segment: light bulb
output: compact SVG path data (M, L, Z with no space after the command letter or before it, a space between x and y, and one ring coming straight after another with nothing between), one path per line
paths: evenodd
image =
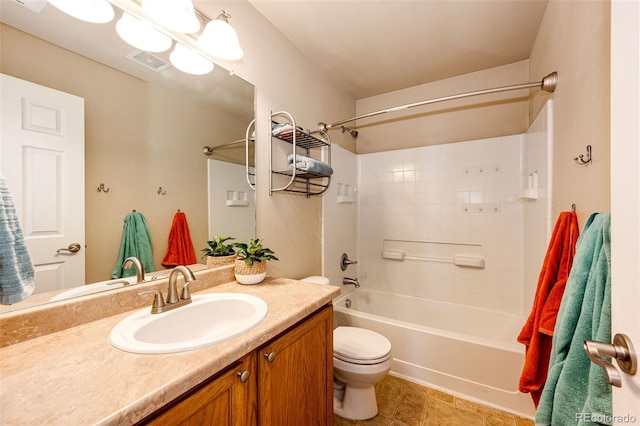
M134 17L124 11L121 18L116 24L116 31L123 40L132 46L144 51L151 52L160 52L168 50L172 44L172 39L154 28L148 21L144 21Z
M200 22L196 16L194 7L191 0L142 0L141 6L151 19L170 30L187 34L192 34L200 31Z
M61 11L73 17L87 22L96 23L106 23L111 21L114 17L114 11L112 5L106 0L49 0L49 3Z
M236 32L228 22L227 16L223 11L216 19L209 22L206 26L202 34L198 39L198 44L208 53L215 57L228 61L238 60L243 57L243 51L240 46L238 36Z
M206 74L212 71L214 67L214 63L194 50L187 47L180 43L176 43L175 47L170 56L170 60L173 65L181 71L189 74L200 75Z

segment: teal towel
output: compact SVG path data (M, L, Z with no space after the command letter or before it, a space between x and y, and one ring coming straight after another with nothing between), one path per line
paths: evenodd
M610 213L595 213L590 216L578 241L577 250L561 304L554 333L550 363L547 379L536 415L536 424L557 426L578 425L611 424L612 408L611 387L608 383L604 369L590 362L583 347L583 340L592 340L611 343L611 299L610 292L611 276Z
M10 190L4 176L0 173L0 294L0 304L8 305L22 301L32 294L35 286L34 282L35 272L24 238Z
M134 267L123 269L122 267L123 262L129 257L133 256L139 259L145 271L150 272L156 270L153 259L151 235L146 221L144 217L141 213L133 211L126 216L124 220L124 226L119 255L111 277L114 278L119 278L136 275Z

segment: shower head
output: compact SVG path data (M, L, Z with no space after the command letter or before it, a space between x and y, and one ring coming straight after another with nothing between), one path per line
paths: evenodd
M341 132L343 133L346 131L350 133L350 134L353 138L357 138L358 136L358 131L348 128L344 126L341 126Z

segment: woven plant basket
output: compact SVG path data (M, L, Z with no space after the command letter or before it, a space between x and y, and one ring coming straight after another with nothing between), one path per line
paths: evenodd
M207 268L213 268L234 263L234 261L236 257L235 255L229 255L225 256L207 256Z
M242 284L257 284L263 281L266 276L266 270L267 268L266 261L260 262L255 262L251 267L242 259L235 259L234 270L236 281Z

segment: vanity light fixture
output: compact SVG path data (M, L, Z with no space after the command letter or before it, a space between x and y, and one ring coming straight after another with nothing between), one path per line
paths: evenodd
M174 49L170 55L170 61L179 70L189 74L200 75L206 74L212 71L214 67L214 63L200 54L195 50L188 47L178 42L177 41Z
M63 12L73 17L87 22L96 23L106 23L111 21L114 17L114 11L112 5L106 0L49 0L49 3Z
M90 22L110 22L114 16L113 5L122 10L122 16L116 24L116 32L127 43L144 52L160 52L168 50L175 40L175 46L169 58L172 64L179 70L189 74L200 75L212 72L216 59L236 61L244 57L237 33L229 23L230 16L223 9L215 20L211 20L195 9L192 0L48 0L52 5L71 16ZM206 22L205 28L201 32L201 22Z
M121 38L130 45L145 52L162 52L168 50L171 46L173 42L171 38L154 28L152 24L148 21L139 19L123 11L122 17L116 24L116 31Z
M167 29L181 33L188 34L196 34L200 29L200 22L196 16L194 5L191 0L142 0L141 5L145 13L152 19Z
M198 39L198 45L206 52L217 58L230 61L240 60L243 56L243 51L240 45L238 36L236 32L229 22L230 16L223 9L216 19L208 22L205 27L202 34Z

